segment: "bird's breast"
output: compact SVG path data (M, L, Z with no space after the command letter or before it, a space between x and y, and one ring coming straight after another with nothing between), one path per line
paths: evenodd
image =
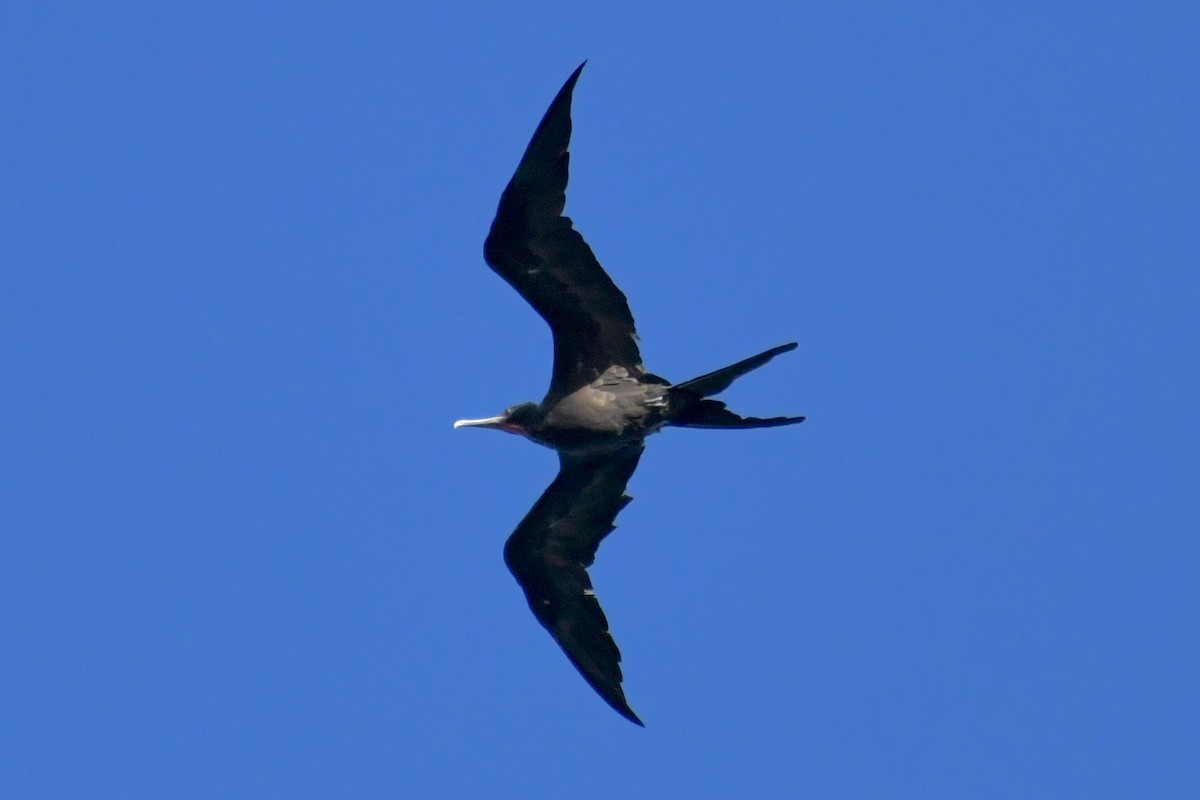
M558 401L546 413L540 434L545 442L556 449L577 451L609 447L641 439L660 428L665 420L665 410L660 394L651 387L633 385L617 387L584 387Z

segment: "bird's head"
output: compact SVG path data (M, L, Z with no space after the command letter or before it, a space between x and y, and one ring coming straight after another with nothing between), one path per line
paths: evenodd
M501 415L488 418L459 420L454 423L454 428L467 427L485 427L528 436L540 426L543 416L540 406L532 402L527 402L506 409Z

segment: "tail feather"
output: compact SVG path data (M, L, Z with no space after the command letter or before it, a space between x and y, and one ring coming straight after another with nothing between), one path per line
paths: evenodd
M670 421L673 426L718 429L743 429L773 427L798 423L805 420L805 416L791 417L775 417L769 418L743 417L727 409L724 402L708 399L701 399Z
M718 370L676 385L675 389L689 392L700 397L710 397L727 389L735 379L765 364L777 355L793 350L798 346L795 341L772 349Z
M718 370L671 387L670 391L673 409L670 419L671 426L723 429L739 429L771 427L798 423L804 421L805 416L767 418L743 417L729 410L724 402L708 398L728 388L735 379L765 364L777 355L795 349L798 345L793 342L772 349Z

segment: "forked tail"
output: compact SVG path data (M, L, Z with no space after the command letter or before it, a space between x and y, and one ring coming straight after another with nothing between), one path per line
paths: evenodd
M686 427L730 429L772 427L803 422L805 417L777 417L767 418L743 417L727 409L725 403L708 398L725 390L739 377L765 364L777 355L795 349L798 343L792 342L772 349L729 366L676 385L670 389L672 411L670 425Z

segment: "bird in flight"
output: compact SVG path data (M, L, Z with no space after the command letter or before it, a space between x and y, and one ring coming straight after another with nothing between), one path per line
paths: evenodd
M798 345L789 343L677 385L644 370L633 319L625 297L601 267L587 243L563 214L568 173L572 94L583 64L565 82L538 126L501 199L483 249L487 264L525 299L552 329L554 357L550 386L542 402L517 404L496 417L456 421L454 427L478 426L518 434L557 451L561 465L557 476L510 536L504 548L505 563L522 588L532 611L594 690L620 715L641 726L622 689L621 657L587 571L603 538L613 530L617 513L632 499L623 494L643 452L646 437L666 426L727 429L772 427L802 422L804 417L741 417L713 398L739 377Z

